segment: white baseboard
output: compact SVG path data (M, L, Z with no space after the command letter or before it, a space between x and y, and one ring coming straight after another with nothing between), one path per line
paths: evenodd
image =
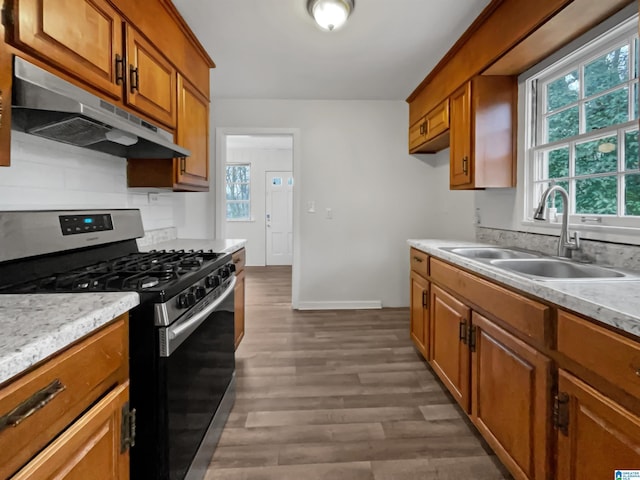
M382 305L381 301L337 301L315 302L307 302L301 301L297 306L297 310L344 310L367 309L381 309Z

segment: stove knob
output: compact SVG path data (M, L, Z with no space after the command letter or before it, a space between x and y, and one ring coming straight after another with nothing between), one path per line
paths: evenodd
M195 288L195 296L198 301L206 296L206 291L205 287L201 286L199 286Z
M218 287L221 283L221 277L218 275L209 275L206 279L205 283L208 288L214 288Z
M177 299L177 307L181 309L186 308L188 307L187 300L187 294L180 294Z
M219 272L223 280L224 279L229 278L230 272L228 268L229 267L224 266L220 268Z
M235 272L236 270L236 265L232 263L228 265L228 268L231 273Z
M190 292L186 294L186 299L187 307L191 307L191 306L195 305L196 301L196 295L192 292Z

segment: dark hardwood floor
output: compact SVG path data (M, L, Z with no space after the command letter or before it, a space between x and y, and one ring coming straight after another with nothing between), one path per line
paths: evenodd
M459 480L494 480L511 478L477 434L413 347L408 334L408 309L297 312L291 309L291 267L251 267L246 270L246 334L237 352L237 399L207 473L206 480Z

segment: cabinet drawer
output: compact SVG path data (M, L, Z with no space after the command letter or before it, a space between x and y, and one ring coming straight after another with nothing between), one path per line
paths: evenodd
M114 385L128 378L128 337L127 318L125 314L113 323L0 390L0 478L5 478L15 472L70 424L84 411Z
M437 259L431 258L430 263L430 273L432 279L445 286L471 302L486 312L494 316L526 336L539 342L549 345L551 338L550 308L518 294L468 273Z
M426 278L428 274L428 255L425 253L414 248L410 248L410 260L411 270L416 272Z
M426 140L428 141L445 132L449 129L449 100L447 99L427 115L427 129Z
M245 248L241 248L241 249L237 251L232 254L232 260L234 264L236 269L236 273L238 273L244 270L246 259L246 253Z
M557 345L558 351L577 363L599 375L611 383L636 397L640 397L640 344L572 314L558 310Z

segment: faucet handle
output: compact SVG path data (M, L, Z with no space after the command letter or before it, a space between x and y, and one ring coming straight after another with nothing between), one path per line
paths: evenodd
M580 248L580 237L579 232L575 231L570 237L568 241L567 242L567 248L569 248L573 250L576 250Z

